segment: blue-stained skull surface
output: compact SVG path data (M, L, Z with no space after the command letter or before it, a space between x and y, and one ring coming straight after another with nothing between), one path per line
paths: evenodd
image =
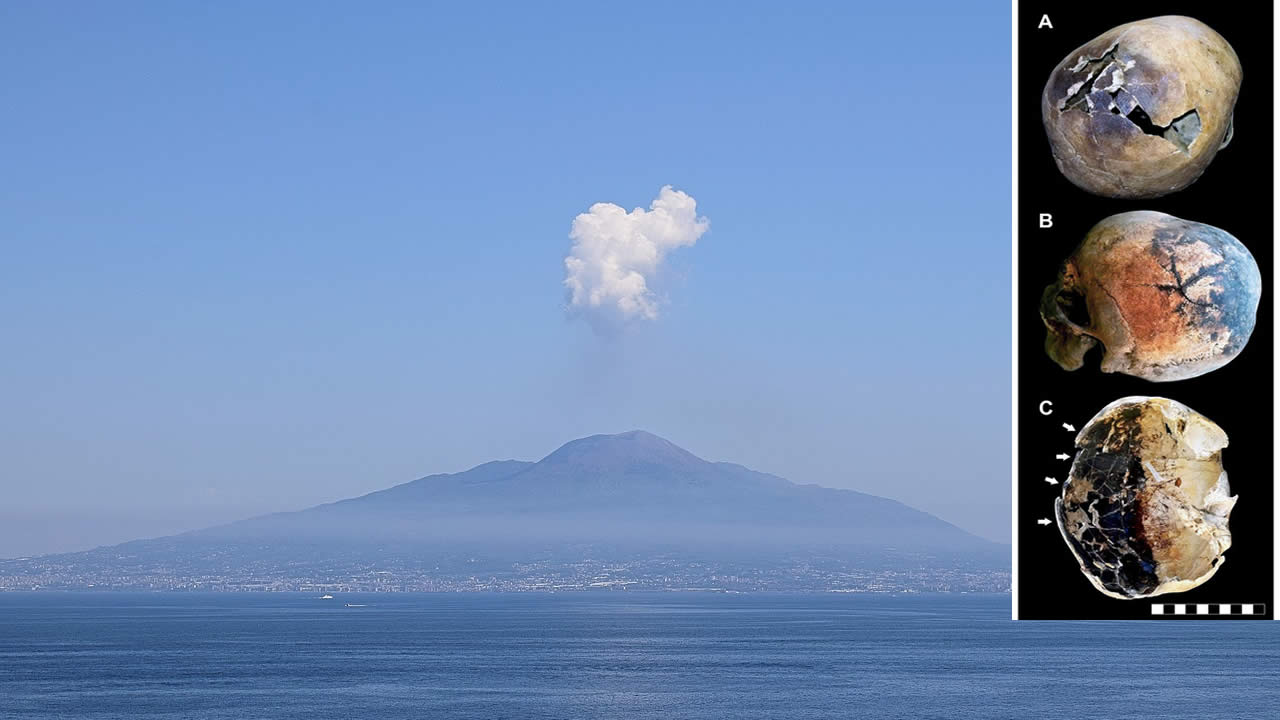
M1178 191L1194 182L1232 137L1234 110L1243 75L1239 59L1227 40L1203 23L1190 17L1162 16L1121 25L1106 32L1073 51L1052 72L1041 97L1041 113L1055 161L1065 177L1080 188L1098 195L1120 198L1152 198Z

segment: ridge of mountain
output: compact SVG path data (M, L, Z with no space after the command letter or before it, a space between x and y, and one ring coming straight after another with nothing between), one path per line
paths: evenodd
M890 499L851 490L799 484L736 464L705 460L652 433L635 431L571 440L536 462L505 460L487 462L461 472L430 475L378 491L293 512L274 513L172 536L140 540L74 553L0 562L0 590L6 582L61 588L290 589L325 587L437 590L584 588L617 582L652 588L730 586L745 589L867 589L999 591L1007 587L1008 547L979 538L935 516Z
M571 441L536 462L509 460L487 462L460 473L431 475L393 487L291 513L279 513L194 532L187 535L271 537L277 535L312 538L333 535L348 538L485 539L478 526L489 525L493 539L510 539L523 533L535 538L591 539L593 533L604 538L620 534L636 540L648 527L670 539L702 537L709 528L737 528L742 533L722 533L722 537L763 533L824 542L921 546L980 547L994 544L970 534L944 520L891 499L850 490L798 484L732 463L706 461L658 436L639 430L615 435L596 435Z

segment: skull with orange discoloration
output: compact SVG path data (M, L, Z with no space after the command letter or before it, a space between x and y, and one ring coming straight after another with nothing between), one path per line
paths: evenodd
M1261 292L1261 275L1255 260L1244 245L1222 229L1156 212L1138 211L1110 216L1094 226L1062 267L1057 282L1045 289L1041 302L1041 316L1048 331L1045 344L1048 355L1065 370L1079 370L1091 349L1102 347L1101 371L1117 372L1159 382L1187 379L1208 373L1232 361L1244 348L1254 328Z

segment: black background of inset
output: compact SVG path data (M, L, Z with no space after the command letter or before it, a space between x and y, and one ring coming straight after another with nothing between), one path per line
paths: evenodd
M1152 603L1266 603L1268 618L1273 616L1273 409L1272 142L1272 10L1269 4L1220 3L1162 4L1158 13L1125 10L1124 6L1019 3L1018 96L1018 278L1016 292L1018 331L1018 463L1019 503L1015 525L1018 540L1019 616L1024 619L1151 619ZM1099 371L1101 352L1092 350L1083 369L1067 373L1051 361L1044 350L1045 329L1037 311L1042 292L1092 225L1111 214L1140 209L1155 210L1223 228L1248 247L1262 270L1263 294L1253 335L1241 354L1226 367L1191 380L1160 383ZM1230 438L1222 459L1238 503L1229 520L1234 543L1217 575L1198 589L1145 600L1117 600L1099 593L1084 577L1055 525L1038 526L1037 518L1054 518L1053 504L1062 487L1047 484L1045 476L1065 481L1071 463L1054 459L1060 453L1074 454L1073 435L1061 426L1066 421L1078 430L1107 403L1128 395L1164 396L1183 403L1219 424ZM1179 14L1195 17L1219 32L1234 47L1243 68L1242 88L1235 110L1235 136L1194 184L1178 193L1151 200L1120 200L1094 196L1067 182L1054 164L1041 120L1040 97L1052 69L1072 51L1112 27L1148 17ZM1053 214L1053 228L1038 228L1039 213ZM1052 416L1038 412L1041 400L1054 401ZM1048 13L1054 29L1036 29L1042 15Z

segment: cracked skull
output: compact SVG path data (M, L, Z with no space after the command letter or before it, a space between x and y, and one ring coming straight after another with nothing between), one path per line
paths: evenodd
M1134 211L1111 216L1094 226L1061 268L1057 282L1045 289L1039 310L1046 328L1046 353L1065 370L1081 369L1087 352L1100 345L1102 349L1101 370L1135 376L1158 382L1186 379L1202 375L1229 363L1244 348L1254 327L1261 293L1261 273L1249 250L1227 231L1153 211Z
M1052 72L1042 95L1041 112L1055 161L1063 174L1074 184L1091 193L1114 198L1153 198L1180 190L1194 182L1231 138L1233 112L1242 78L1239 60L1231 46L1213 29L1190 17L1167 16L1138 21L1113 28L1072 52Z
M1190 590L1209 580L1221 567L1232 541L1227 519L1238 498L1232 496L1220 455L1229 442L1226 433L1208 418L1173 400L1156 397L1125 397L1110 404L1089 421L1076 438L1077 451L1069 477L1055 506L1058 527L1086 577L1101 592L1114 598L1131 599Z

